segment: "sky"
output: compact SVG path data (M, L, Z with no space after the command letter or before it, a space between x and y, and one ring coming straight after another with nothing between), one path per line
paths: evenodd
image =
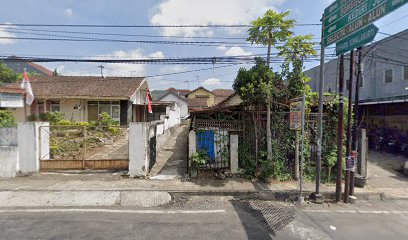
M267 9L273 9L280 12L290 10L290 16L300 24L319 24L324 9L334 1L328 0L184 0L117 0L113 1L103 0L2 0L2 8L0 8L0 23L64 24L137 25L246 25L265 13ZM113 28L45 27L17 27L1 26L0 37L21 37L54 38L63 36L96 38L159 41L203 41L234 42L226 45L221 44L214 46L195 46L126 42L83 42L0 39L0 55L13 55L20 56L77 58L120 59L199 57L217 57L266 54L267 49L259 46L250 46L245 43L247 28ZM251 65L222 66L221 64L199 65L168 65L153 64L147 65L106 63L103 70L104 76L147 76L151 89L165 89L172 87L183 89L194 89L200 85L210 89L221 88L230 88L240 67L250 68ZM408 4L376 22L381 32L392 34L405 30L408 26ZM65 63L57 62L40 64L52 70L56 69L62 75L100 75L99 63ZM295 26L294 31L295 35L314 34L314 41L319 42L321 31L320 26ZM307 64L305 68L310 68L319 64L318 60ZM334 53L334 48L328 48L326 53ZM175 73L197 70L205 70L180 74ZM376 41L387 36L378 34ZM279 70L279 65L272 65L275 70ZM143 37L139 35L147 35L156 37ZM218 38L238 38L232 40ZM51 30L56 32L46 32L42 30ZM92 35L93 33L104 34L106 35Z

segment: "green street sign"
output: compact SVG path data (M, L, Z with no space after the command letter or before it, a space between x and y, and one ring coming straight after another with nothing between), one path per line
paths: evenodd
M388 2L391 0L353 0L346 5L330 16L326 17L325 18L324 36L328 36L352 22L388 1Z
M328 16L340 9L340 8L352 0L337 0L334 2L325 9L324 14L326 16Z
M329 15L325 15L325 19L324 24L325 28L329 28L332 24L336 23L341 20L344 19L351 21L356 18L360 15L361 16L366 11L370 11L366 9L370 9L370 10L383 3L388 0L351 0L338 9L334 12Z
M356 32L342 40L336 43L336 55L338 56L347 52L353 49L357 48L370 42L374 40L375 37L379 30L374 24L370 24L370 25Z
M344 22L340 21L337 23L331 26L324 31L324 45L325 47L337 42L373 22L383 17L388 14L407 3L408 3L408 0L385 0L387 1L381 0L368 0L374 2L383 2L383 3L379 5L371 10L363 11L362 14L356 14L360 17L351 18L354 20ZM348 15L352 14L351 11ZM346 25L340 25L344 23ZM338 23L341 22L341 24Z

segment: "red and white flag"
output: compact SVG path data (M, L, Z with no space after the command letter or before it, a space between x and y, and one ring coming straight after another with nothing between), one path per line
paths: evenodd
M34 100L34 96L32 90L30 82L27 74L25 70L23 74L23 79L20 87L26 90L26 104L30 105L32 104Z
M150 99L149 95L149 91L147 88L146 93L146 100L148 108L148 113L153 113Z

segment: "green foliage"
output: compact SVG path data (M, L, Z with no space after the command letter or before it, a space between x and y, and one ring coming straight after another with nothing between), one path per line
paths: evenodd
M267 10L264 16L260 17L256 20L251 23L252 27L248 31L248 36L247 40L253 44L259 44L266 45L271 44L273 47L279 41L284 41L293 34L290 30L294 27L295 20L289 19L285 19L289 16L290 12L288 11L282 13L278 13L273 10Z
M59 122L65 119L65 115L63 113L59 112L49 112L48 115L48 121L49 121L51 125L58 125L58 121Z
M112 119L112 118L108 113L104 112L102 112L99 116L98 121L97 121L100 126L118 126L119 124L119 122Z
M209 158L207 152L204 150L200 150L192 154L191 159L193 163L199 166L200 165L205 165L209 160Z
M3 110L0 110L0 127L16 127L17 125L17 123L15 118L11 112Z
M4 84L2 83L12 83L17 81L18 79L18 74L13 71L13 70L9 68L4 64L0 62L0 86Z
M312 55L316 55L316 51L314 48L314 43L311 42L313 35L306 35L304 36L300 35L298 36L290 37L283 46L277 47L279 51L278 55L284 58L284 62L281 67L282 69L282 74L286 79L289 91L289 99L301 96L304 93L311 92L311 88L306 88L306 84L311 80L305 74L303 70L304 66L304 61L308 56Z
M277 78L276 74L267 66L265 60L260 58L256 58L256 64L252 68L248 70L244 68L239 69L238 74L235 80L233 85L233 89L237 92L245 103L250 104L265 104L268 98L273 95L275 91L274 82Z
M37 121L37 116L35 115L29 115L28 117L27 115L27 120L28 122L32 122Z
M39 120L44 122L48 121L48 113L42 113L40 114L39 114L38 118Z

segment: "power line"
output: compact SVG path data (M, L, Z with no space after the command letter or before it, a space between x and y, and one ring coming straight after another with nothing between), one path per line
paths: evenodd
M42 24L20 23L1 23L0 26L12 26L35 27L63 27L98 28L245 28L252 27L252 25L239 24L233 25L218 24L212 25L120 25L98 24ZM305 23L303 24L293 24L296 26L321 26L321 23ZM271 25L265 25L262 27L266 27Z

